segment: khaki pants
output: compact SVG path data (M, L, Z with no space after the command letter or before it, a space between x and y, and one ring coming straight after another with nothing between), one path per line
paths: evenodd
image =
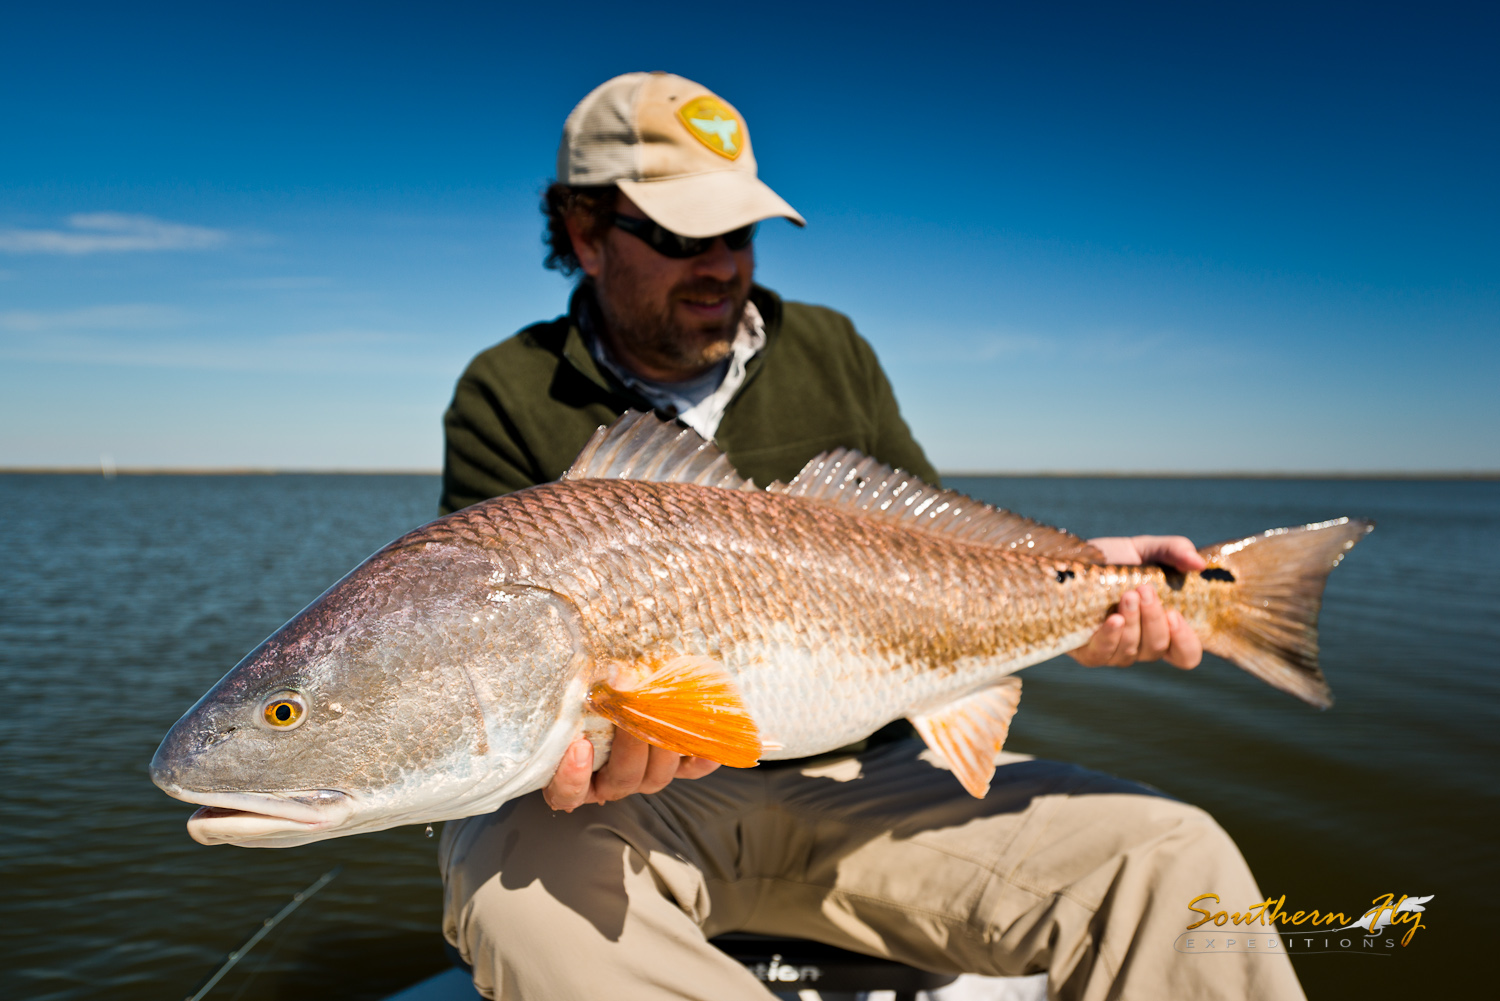
M675 782L660 793L559 813L533 793L490 814L447 824L439 853L445 882L444 934L474 968L475 985L487 998L534 1001L673 999L767 1001L767 991L749 972L706 942L708 936L740 930L812 939L935 971L1009 976L1048 971L1050 997L1086 999L1303 998L1285 955L1182 954L1173 945L1190 919L1187 902L1204 891L1247 904L1263 899L1234 843L1206 813L1144 787L1068 765L1003 754L991 792L982 802L966 795L952 776L930 763L919 742L909 741L806 768L721 769L701 780Z

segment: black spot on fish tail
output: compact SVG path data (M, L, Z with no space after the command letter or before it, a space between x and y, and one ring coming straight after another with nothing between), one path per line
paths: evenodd
M1172 591L1178 591L1182 589L1185 583L1185 574L1176 568L1162 565L1157 565L1163 574L1165 583Z
M1217 567L1209 567L1199 572L1200 577L1205 580L1233 583L1236 579L1232 573L1225 569Z
M1069 569L1067 570L1058 570L1056 574L1057 583L1061 584L1076 577L1075 571Z

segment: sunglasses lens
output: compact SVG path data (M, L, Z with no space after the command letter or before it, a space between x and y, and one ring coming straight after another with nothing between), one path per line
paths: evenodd
M645 242L657 252L672 259L688 259L710 251L717 237L703 238L684 237L664 228L650 220L616 215L614 221L615 225ZM721 235L727 248L733 251L743 250L750 245L754 237L758 224L754 223Z
M727 247L732 251L738 251L746 249L752 242L758 227L757 222L723 234L723 238Z
M697 256L707 251L711 245L711 240L685 237L659 227L657 231L660 237L660 243L653 243L653 247L666 256L677 259L684 259Z

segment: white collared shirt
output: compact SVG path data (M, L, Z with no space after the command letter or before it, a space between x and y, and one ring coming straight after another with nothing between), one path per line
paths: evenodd
M729 403L744 381L749 360L765 347L766 339L764 321L755 304L748 301L733 343L730 356L704 374L682 382L663 382L647 379L628 370L611 358L600 337L589 336L590 351L594 358L626 386L638 393L659 410L669 413L711 441Z

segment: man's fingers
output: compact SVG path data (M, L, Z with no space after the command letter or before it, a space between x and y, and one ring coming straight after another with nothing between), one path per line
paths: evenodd
M603 802L621 799L637 791L644 777L649 760L650 745L621 730L616 729L611 747L609 760L594 777L593 788L599 802Z
M1202 648L1201 641L1195 631L1178 611L1173 610L1168 613L1168 622L1171 638L1171 645L1165 657L1168 663L1183 669L1192 669L1200 663L1202 658Z
M1117 654L1119 642L1123 630L1124 618L1117 613L1109 616L1090 639L1088 643L1070 653L1073 658L1085 667L1097 667L1106 665L1112 662Z
M614 733L608 762L597 772L593 772L593 746L587 739L577 738L567 749L552 779L542 792L545 800L553 810L570 811L586 803L603 803L622 799L636 793L655 793L666 787L675 778L693 779L703 777L719 767L719 763L705 759L688 757L651 745L617 728Z
M720 763L706 758L688 756L681 758L678 764L676 777L684 779L696 779L706 776L720 767Z
M1092 545L1104 556L1106 563L1116 565L1135 565L1144 562L1136 548L1135 539L1127 537L1097 537L1087 541Z
M1146 563L1158 563L1174 567L1185 572L1199 570L1205 567L1206 563L1188 538L1181 536L1157 536L1143 535L1131 537L1099 537L1088 541L1104 555L1107 563L1118 565L1132 565Z
M1202 657L1201 640L1179 611L1167 609L1149 584L1121 596L1117 612L1109 616L1085 646L1071 652L1072 657L1086 667L1111 666L1124 667L1140 661L1165 660L1175 666L1186 669L1197 666Z
M636 791L642 793L654 793L667 786L677 774L682 755L659 747L649 746L649 755L647 765L641 782Z
M1153 661L1161 659L1170 647L1172 638L1167 613L1152 585L1143 585L1137 589L1140 612L1140 640L1135 659L1139 661Z
M1153 589L1146 587L1122 596L1117 614L1110 615L1085 646L1069 654L1085 667L1128 666L1138 661L1163 659L1179 668L1190 669L1202 661L1201 641L1192 627L1178 611L1165 609Z
M1207 562L1189 539L1179 536L1169 537L1169 546L1159 561L1185 572L1201 570L1207 566Z
M1137 536L1130 539L1140 554L1142 563L1157 563L1173 567L1184 572L1200 570L1207 565L1190 540L1182 536Z
M543 790L544 799L552 809L568 812L588 801L592 775L593 747L588 740L579 737L568 747L551 781Z
M1134 590L1123 595L1118 603L1119 613L1123 619L1123 626L1115 656L1109 663L1113 666L1128 666L1136 661L1140 644L1141 634L1140 595Z

